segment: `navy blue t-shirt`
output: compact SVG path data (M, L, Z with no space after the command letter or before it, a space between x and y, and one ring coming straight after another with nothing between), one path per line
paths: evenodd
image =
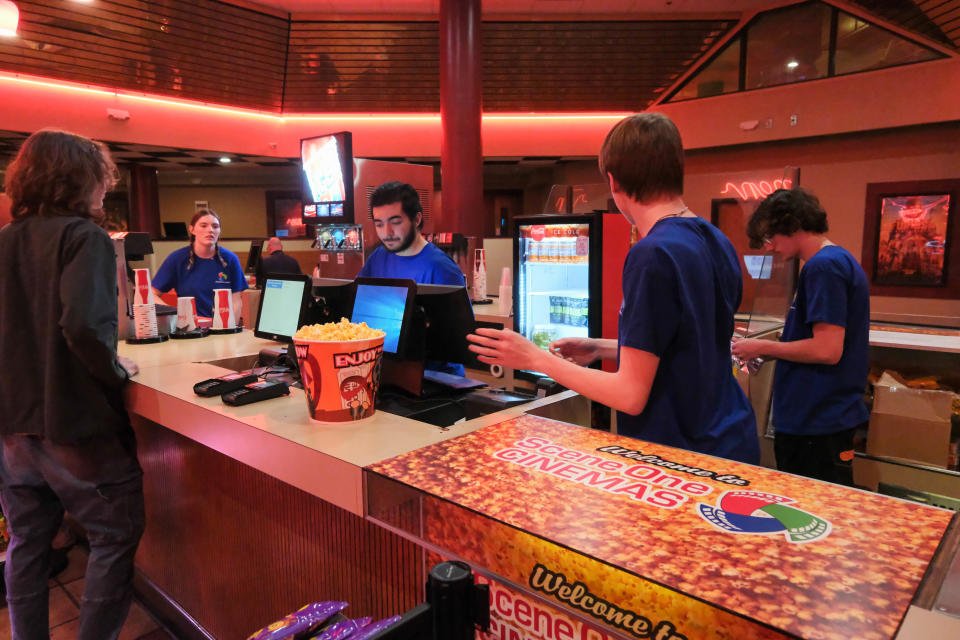
M755 464L759 462L759 443L753 409L734 378L729 345L734 327L734 315L742 297L742 278L737 255L729 240L704 219L678 217L661 220L629 251L623 270L623 304L620 311L618 344L657 355L660 360L645 410L638 417L618 412L618 433L640 439Z
M466 286L465 278L459 266L446 254L430 242L418 254L411 256L402 256L389 252L382 246L377 247L367 259L358 276L411 279L418 283L460 286ZM465 369L463 364L428 361L425 368L455 375L465 376Z
M822 248L808 260L801 271L796 296L787 316L781 340L787 342L812 338L814 323L824 323L844 327L845 332L842 357L836 365L800 363L784 360L778 360L774 377L773 414L775 430L782 433L802 435L821 435L839 432L856 426L868 420L869 414L863 401L868 375L869 317L869 288L865 273L853 256L841 246L829 245Z
M188 270L190 255L190 247L184 247L173 252L164 261L153 278L152 286L163 293L175 288L178 296L191 296L195 298L198 316L212 317L213 295L213 288L228 288L233 292L246 290L247 285L239 259L234 253L221 247L218 250L227 264L226 268L216 257L207 259L194 256L194 266Z

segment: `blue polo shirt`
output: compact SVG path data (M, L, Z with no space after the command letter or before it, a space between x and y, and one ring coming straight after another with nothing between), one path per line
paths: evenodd
M825 323L844 327L845 332L842 357L836 365L799 363L783 360L777 362L774 380L773 409L774 426L777 432L800 435L824 435L852 428L868 420L869 414L863 401L868 376L869 322L869 287L865 273L853 256L841 246L829 245L821 248L801 269L797 292L786 319L781 341L786 342L812 338L814 323Z
M216 257L207 259L195 256L193 268L189 268L190 248L184 247L173 252L164 261L153 277L152 286L163 293L175 288L178 296L191 296L195 298L198 316L212 317L213 288L228 288L233 292L246 290L247 285L239 259L233 252L220 247L219 252L227 264L226 268Z
M418 283L461 286L465 286L465 278L458 265L440 249L428 242L418 254L411 256L402 256L389 252L382 246L377 247L370 255L358 275L372 277L411 279Z
M459 266L446 254L430 242L418 254L411 256L401 256L387 251L382 245L376 248L367 259L358 276L390 278L413 279L416 283L461 286L466 286L465 278ZM463 364L428 361L425 365L427 369L434 370L461 376L466 375Z
M638 416L617 412L618 433L648 441L755 464L759 462L759 442L753 410L733 375L729 345L734 327L734 315L742 296L742 279L738 257L731 243L718 229L701 218L674 217L661 220L628 253L623 270L623 303L620 311L618 344L655 354L660 360L645 410Z

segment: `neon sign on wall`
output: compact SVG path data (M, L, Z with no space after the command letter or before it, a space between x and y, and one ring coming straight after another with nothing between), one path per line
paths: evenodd
M738 184L729 180L721 191L721 195L731 194L735 193L738 199L743 200L759 200L764 198L779 189L790 189L793 183L792 179L788 178L768 180L753 181L744 181Z

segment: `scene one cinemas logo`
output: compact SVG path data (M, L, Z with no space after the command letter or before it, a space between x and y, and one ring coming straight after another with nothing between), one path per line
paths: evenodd
M613 627L627 632L637 638L649 638L653 640L686 640L686 636L678 632L675 625L669 621L661 620L655 624L647 617L635 612L620 607L592 593L584 583L579 581L571 583L563 573L552 571L538 562L529 576L529 584L531 588L575 609L583 612Z
M374 362L383 349L382 345L368 349L350 353L336 354L333 356L334 360L334 365L337 369L353 366L357 366L369 363Z
M548 439L532 436L516 442L512 447L500 450L492 455L496 459L612 494L626 496L633 500L656 507L667 509L677 508L688 502L691 497L704 497L713 492L713 488L688 476L667 472L662 468L649 463L637 464L615 460L599 455L566 448Z

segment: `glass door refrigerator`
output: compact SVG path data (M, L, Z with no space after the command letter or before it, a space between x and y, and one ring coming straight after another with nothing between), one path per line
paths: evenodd
M601 337L602 229L603 214L579 215L539 215L514 218L513 249L514 266L513 301L515 330L546 351L551 341L563 337ZM537 372L521 371L518 375L529 378L538 376Z

